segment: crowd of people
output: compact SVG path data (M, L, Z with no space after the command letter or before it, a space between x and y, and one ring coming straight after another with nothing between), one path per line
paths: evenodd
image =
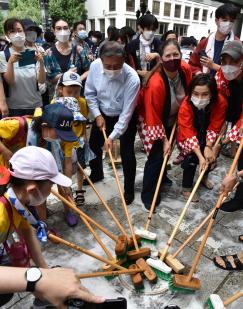
M201 185L212 191L213 185L207 177L215 167L219 153L227 148L233 158L243 130L243 46L232 30L239 10L232 4L224 4L216 10L215 19L217 30L198 42L194 37L179 38L172 29L160 36L155 35L159 25L156 17L151 14L145 14L137 21L137 32L127 26L120 29L110 26L107 30L107 39L98 31L86 32L86 22L75 22L72 26L62 18L53 19L52 29L45 32L32 20L12 18L5 20L3 27L5 36L0 39L0 153L0 219L1 265L10 265L14 267L0 266L0 305L7 302L14 292L27 291L34 292L37 300L42 298L61 308L65 308L64 301L68 298L79 298L92 302L103 302L104 298L94 296L82 286L72 270L57 268L49 269L42 255L39 242L46 241L48 231L59 234L46 224L47 214L46 201L53 183L57 184L60 194L71 199L81 208L85 203L85 193L84 186L89 184L84 178L79 165L83 168L89 165L91 172L89 177L94 184L104 179L102 154L104 148L112 150L114 141L120 139L120 151L124 176L124 198L127 205L131 205L135 197L136 157L134 149L135 137L139 134L147 157L144 169L141 197L144 212L149 212L165 155L172 153L172 146L169 141L173 126L177 124L175 137L178 154L173 163L180 164L183 171L181 183L183 197L187 200L192 191L196 170L205 171ZM243 153L238 160L238 172L225 178L220 189L227 195L239 183L233 199L223 203L221 209L227 213L243 209ZM243 270L243 250L236 255L214 257L215 265L226 270ZM14 233L19 236L23 251L27 248L36 268L29 268L29 261L20 265L14 255ZM71 228L78 224L78 217L64 205L64 220ZM161 187L174 185L165 171ZM75 173L77 177L77 190L72 193L71 178ZM89 139L86 133L88 119L91 126ZM154 212L161 201L161 192L159 192ZM198 202L200 197L195 194L192 202ZM220 144L216 143L217 136L222 136ZM51 286L54 279L55 289ZM108 136L105 140L104 130ZM242 234L238 240L243 241Z

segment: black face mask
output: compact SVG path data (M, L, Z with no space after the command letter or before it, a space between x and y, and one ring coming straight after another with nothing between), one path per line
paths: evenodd
M168 71L171 72L176 72L181 66L181 59L170 59L172 60L164 61L163 60L163 64L162 62L164 68Z

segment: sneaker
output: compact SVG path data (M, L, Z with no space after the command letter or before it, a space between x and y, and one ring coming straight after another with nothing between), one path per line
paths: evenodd
M134 200L134 194L132 194L124 193L124 198L127 205L130 205Z
M32 309L48 309L57 308L55 307L50 303L47 301L43 301L37 298L35 298L32 306Z
M104 175L103 175L99 177L93 177L91 174L89 177L92 182L92 183L96 183L104 179ZM89 184L90 183L86 180L88 179L84 179L83 184L83 186L88 186Z
M78 223L78 219L76 215L70 211L66 211L64 215L66 223L69 225L67 226L73 227L77 225Z
M242 201L234 198L228 201L223 203L220 209L221 210L225 212L233 212L241 210L243 210L243 205Z
M150 209L151 205L149 204L148 204L144 203L146 204L142 204L142 209L147 213L151 212L150 211ZM155 206L153 213L155 214L156 212L156 208Z
M184 190L183 189L182 194L186 201L189 199L191 192L192 191L188 191ZM192 202L196 203L199 202L199 198L197 194L198 193L195 193L192 199Z
M86 191L87 190L76 190L76 193L75 202L77 206L78 207L82 207L84 205L85 201L84 194Z

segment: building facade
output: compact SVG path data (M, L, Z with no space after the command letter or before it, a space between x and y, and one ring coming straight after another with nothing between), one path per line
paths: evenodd
M136 31L136 12L140 7L141 3L145 2L149 11L157 17L159 24L158 34L162 34L168 30L174 29L178 34L180 36L193 36L199 40L202 36L206 36L211 32L216 30L215 19L215 10L221 4L216 2L215 5L209 5L188 0L119 0L98 0L100 1L86 0L86 8L88 12L88 30L99 30L104 33L108 26L112 25L120 28L126 25L131 27Z

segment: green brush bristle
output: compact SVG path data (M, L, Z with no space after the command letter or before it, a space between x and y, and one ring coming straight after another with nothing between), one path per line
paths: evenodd
M208 298L206 302L206 306L207 305L209 309L215 309L212 303L210 298Z
M141 242L143 243L150 244L156 244L157 240L158 239L153 240L145 239L146 238L141 238Z
M144 285L143 285L139 288L135 287L135 291L139 293L142 293L144 290Z
M107 281L112 281L115 277L116 276L105 276L105 279L109 280Z
M195 292L195 290L184 288L180 287L176 287L173 282L172 277L171 278L168 282L169 284L169 289L173 292L179 292L185 294L191 294Z
M152 268L156 274L159 278L166 281L170 281L171 279L171 274L169 274L171 273L167 274L157 269L152 267Z

